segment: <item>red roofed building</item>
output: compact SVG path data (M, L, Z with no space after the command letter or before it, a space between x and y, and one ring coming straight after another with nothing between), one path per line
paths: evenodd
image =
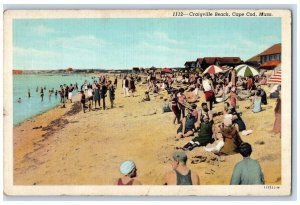
M281 61L281 43L277 43L279 44L275 44L261 53L259 54L260 58L260 63L263 64L265 62L273 60L277 60Z

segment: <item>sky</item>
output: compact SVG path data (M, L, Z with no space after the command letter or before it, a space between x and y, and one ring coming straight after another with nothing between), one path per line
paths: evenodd
M272 18L153 18L91 19L14 19L13 24L13 69L64 69L68 67L86 69L94 68L103 69L132 69L132 67L184 67L184 63L202 57L208 57L212 56L221 57L235 56L239 57L244 61L258 54L274 44L281 42L281 18Z

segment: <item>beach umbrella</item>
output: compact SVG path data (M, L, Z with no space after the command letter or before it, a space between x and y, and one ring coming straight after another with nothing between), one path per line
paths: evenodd
M206 73L213 74L221 72L225 71L224 70L218 66L214 65L212 65L208 67L203 73L204 75Z
M275 73L275 74L270 77L267 81L267 84L278 84L279 83L280 85L281 81L281 70L280 70L276 72Z
M243 65L240 65L236 67L235 66L236 73L237 71L237 76L247 77L252 76L258 75L259 74L257 70L253 67L245 64L241 64Z

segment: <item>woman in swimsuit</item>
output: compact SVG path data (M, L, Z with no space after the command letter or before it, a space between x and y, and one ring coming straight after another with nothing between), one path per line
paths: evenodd
M124 176L118 179L115 183L117 185L141 185L141 182L134 178L138 177L137 176L137 170L136 166L134 162L130 160L126 160L128 161L124 161L120 166L120 171Z

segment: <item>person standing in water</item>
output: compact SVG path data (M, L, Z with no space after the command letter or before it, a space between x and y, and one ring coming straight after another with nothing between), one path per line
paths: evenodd
M40 91L41 101L43 101L44 94L43 89L42 87Z
M30 98L31 97L30 88L28 88L28 98Z

